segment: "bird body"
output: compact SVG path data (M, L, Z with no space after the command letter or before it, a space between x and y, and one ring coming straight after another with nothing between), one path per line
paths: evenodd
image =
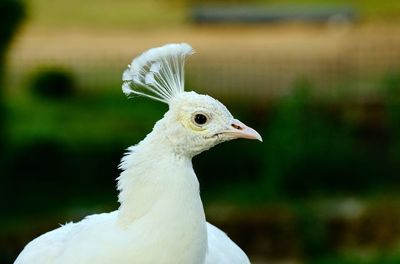
M62 249L55 248L55 258L48 262L40 262L44 264L51 263L63 264L112 263L131 264L133 259L135 263L187 263L200 264L204 262L207 245L207 235L204 211L199 193L199 184L192 167L191 160L175 154L168 146L169 142L158 136L163 122L159 122L151 133L141 142L130 149L122 164L124 169L118 180L118 186L121 191L119 197L121 204L119 210L108 214L92 215L75 224L69 224L57 229L57 233L52 236L51 232L44 235L40 246L36 245L28 245L33 249L46 247L50 238L56 240ZM62 232L66 227L70 231ZM21 258L21 263L26 264ZM156 252L152 249L157 248Z
M155 125L152 131L138 144L129 148L120 165L122 172L118 178L118 185L120 206L117 211L89 216L79 222L66 224L31 241L19 255L14 264L86 264L90 263L103 264L223 264L246 264L250 263L244 252L219 229L206 222L204 211L199 191L199 183L192 166L192 157L219 143L239 137L261 139L258 133L232 117L224 105L209 96L183 91L183 62L186 56L192 53L191 47L186 44L171 44L144 53L133 61L128 70L124 74L123 92L143 95L169 104L169 111ZM138 92L134 87L138 84L149 89Z

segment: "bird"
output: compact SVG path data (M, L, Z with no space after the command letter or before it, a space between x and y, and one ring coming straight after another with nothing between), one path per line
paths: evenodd
M36 238L27 244L13 264L170 264L249 264L250 260L240 247L236 244L221 230L207 222L199 190L199 182L192 166L192 158L220 143L239 138L262 140L260 133L236 119L222 103L207 95L184 90L184 67L186 59L195 52L188 43L172 43L145 51L132 61L122 75L122 90L129 98L141 96L168 104L168 110L160 120L156 122L151 132L137 144L128 148L119 165L121 172L117 180L119 208L113 212L90 215L78 222L65 224Z

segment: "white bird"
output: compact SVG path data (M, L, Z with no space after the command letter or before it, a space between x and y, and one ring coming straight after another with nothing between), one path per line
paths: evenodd
M257 139L261 141L261 136L254 130L235 119L223 104L209 96L184 91L184 65L186 57L194 52L189 44L170 44L148 50L133 60L123 75L123 90L125 94L145 96L169 104L169 109L161 120L156 123L152 131L138 144L129 148L120 165L122 172L118 178L118 185L120 208L114 212L91 215L79 222L67 224L40 236L29 243L16 259L15 264L177 264L245 264L251 263L245 253L223 232L206 221L203 207L199 192L199 183L192 166L192 157L222 142L237 138Z

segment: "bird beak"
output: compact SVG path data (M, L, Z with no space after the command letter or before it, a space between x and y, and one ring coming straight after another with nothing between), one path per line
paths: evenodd
M233 119L230 128L224 131L223 130L223 134L226 134L235 139L237 138L254 139L258 140L262 142L262 138L260 134L255 130L250 127L247 126L238 120L237 119Z

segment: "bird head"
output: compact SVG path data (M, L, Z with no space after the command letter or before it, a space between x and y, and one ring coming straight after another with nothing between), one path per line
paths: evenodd
M170 108L164 118L162 130L164 134L177 150L181 153L185 153L193 156L214 146L219 143L238 138L257 139L262 140L261 136L253 129L245 125L237 119L235 119L225 106L217 100L207 95L203 95L192 92L185 92L178 95L175 99L170 102Z
M123 75L123 90L125 94L145 96L168 104L170 109L156 125L154 129L160 132L163 136L173 147L177 152L191 156L198 154L222 142L238 138L255 139L263 141L258 132L234 118L225 106L217 100L207 95L202 95L192 91L184 92L184 66L185 58L194 52L188 44L181 44L170 44L157 48L150 49L133 60Z

